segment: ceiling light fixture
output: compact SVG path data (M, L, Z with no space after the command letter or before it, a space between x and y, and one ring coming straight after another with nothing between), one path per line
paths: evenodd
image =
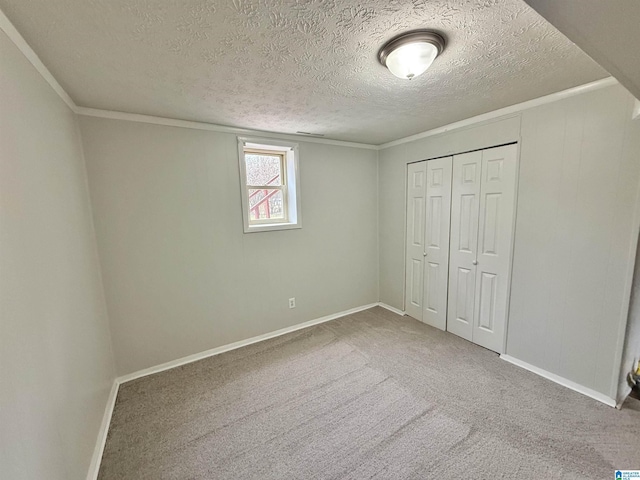
M444 50L445 44L445 39L439 34L430 30L417 30L405 33L393 38L384 45L378 53L378 58L381 64L387 67L395 77L410 80L418 76L428 69L438 55Z

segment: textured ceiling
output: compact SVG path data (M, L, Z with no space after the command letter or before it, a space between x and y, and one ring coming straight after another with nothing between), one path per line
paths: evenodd
M608 74L521 0L181 0L0 0L0 7L78 105L82 106L288 133L302 131L323 134L328 138L379 144L604 77ZM449 40L446 50L425 74L412 81L399 80L376 62L377 49L390 37L413 28L435 28Z

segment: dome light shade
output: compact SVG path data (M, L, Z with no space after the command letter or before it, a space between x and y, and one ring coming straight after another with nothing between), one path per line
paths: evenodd
M378 56L380 63L388 68L392 74L401 79L412 79L418 76L428 69L438 55L443 51L445 43L444 38L438 34L434 32L426 30L420 30L409 32L396 37L383 46L379 51Z

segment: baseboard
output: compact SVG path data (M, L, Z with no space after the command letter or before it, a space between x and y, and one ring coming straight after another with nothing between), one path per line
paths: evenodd
M91 462L87 476L87 480L95 480L97 479L109 429L119 387L119 382L115 378L108 398L100 428Z
M139 378L183 365L262 341L326 322L380 305L376 303L372 303L315 319L244 340L205 351L119 377L115 379L108 399L89 470L86 480L97 480L99 470L118 391L120 384ZM394 307L384 307L390 309ZM400 312L394 309L392 311Z
M108 399L88 474L86 480L97 480L101 461L113 412L118 391L120 384L139 378L157 373L236 349L262 341L333 320L377 306L385 308L400 315L404 315L404 312L382 303L372 303L315 319L271 332L188 356L122 376L115 379Z
M152 367L144 369L118 377L117 382L121 384L143 377L164 371L226 352L289 333L312 326L323 323L377 306L379 303L372 303L315 319L254 337L218 347L171 361Z
M632 390L631 386L626 385L623 390L623 391L618 393L616 409L621 409L628 396L631 394Z
M403 316L405 315L405 312L398 309L387 304L380 302L377 305L398 315Z
M611 407L616 407L616 401L613 399L601 393L564 378L540 368L505 354L501 354L500 358L510 363L525 369L554 382L605 404Z

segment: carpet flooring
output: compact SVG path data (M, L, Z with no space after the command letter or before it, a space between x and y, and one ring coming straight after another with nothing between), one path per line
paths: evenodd
M640 469L640 402L632 398L618 411L503 361L494 353L408 318L378 307L121 385L99 474L99 480L126 479L498 479L614 479L614 469Z

